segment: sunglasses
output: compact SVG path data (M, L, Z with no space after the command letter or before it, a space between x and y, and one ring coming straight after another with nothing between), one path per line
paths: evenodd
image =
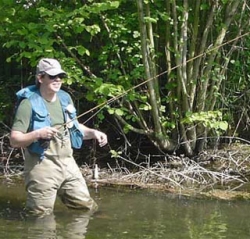
M48 76L50 80L56 80L54 79L58 78L62 79L66 77L66 75L64 74L60 74L56 75L53 75L55 76L49 75Z

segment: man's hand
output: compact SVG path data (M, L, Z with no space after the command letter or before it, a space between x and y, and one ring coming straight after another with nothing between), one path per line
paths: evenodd
M49 127L45 127L40 129L39 129L26 133L25 133L18 131L12 130L11 133L10 138L10 142L12 147L22 147L24 148L28 146L35 141L42 139L44 139L49 140L53 138L58 131L56 128Z
M50 127L46 127L36 130L38 135L38 138L41 139L51 139L59 132L56 128Z
M98 142L100 147L102 147L106 145L108 143L107 136L106 134L100 131L96 130L94 130L94 136L95 138Z
M80 124L80 128L82 131L84 135L84 140L95 139L98 141L100 147L101 147L105 146L108 142L107 135L104 133L98 130L93 129L86 126L82 124Z

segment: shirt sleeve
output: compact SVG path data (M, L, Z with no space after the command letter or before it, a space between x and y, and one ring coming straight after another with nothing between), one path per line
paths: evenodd
M28 132L28 128L29 129L32 112L31 104L29 100L28 99L23 99L17 109L14 119L14 124L13 122L12 130L17 131L23 132L24 133Z

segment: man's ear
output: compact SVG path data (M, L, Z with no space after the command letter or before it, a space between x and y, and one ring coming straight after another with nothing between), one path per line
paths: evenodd
M39 83L41 83L42 79L41 81L42 77L39 73L37 76L36 74L36 81Z

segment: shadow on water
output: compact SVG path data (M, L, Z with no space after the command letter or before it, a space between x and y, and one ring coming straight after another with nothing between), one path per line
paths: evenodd
M41 238L46 239L58 238L62 239L66 238L75 239L81 238L92 239L104 239L109 238L116 239L134 239L138 238L147 239L169 239L220 239L224 238L231 239L245 239L250 238L250 205L248 201L234 201L229 202L214 200L200 200L180 198L167 194L144 191L127 190L116 188L99 188L98 192L91 191L91 193L99 205L99 211L93 215L89 215L85 212L72 210L67 209L59 200L56 204L54 214L43 218L26 217L23 210L25 203L25 193L23 185L1 183L0 186L0 238Z

